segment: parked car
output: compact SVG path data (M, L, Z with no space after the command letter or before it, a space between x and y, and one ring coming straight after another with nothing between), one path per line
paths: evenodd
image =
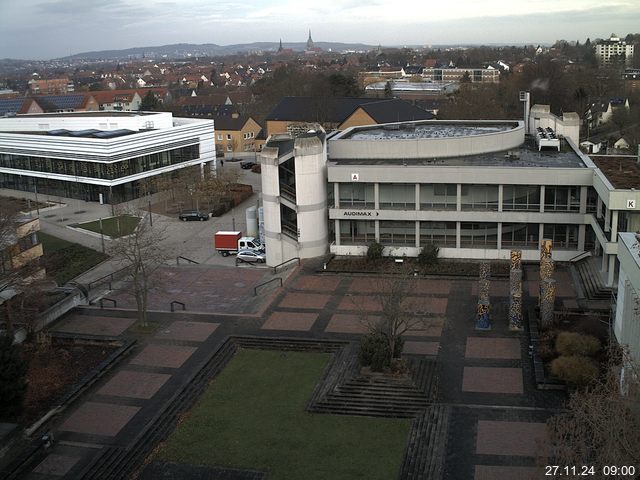
M266 254L260 251L250 250L240 250L237 255L237 259L244 262L253 263L266 263Z
M255 161L247 160L240 162L240 167L243 169L250 169L257 164Z
M204 213L197 211L192 211L188 212L184 212L179 214L179 220L186 221L204 221L209 219L208 213Z

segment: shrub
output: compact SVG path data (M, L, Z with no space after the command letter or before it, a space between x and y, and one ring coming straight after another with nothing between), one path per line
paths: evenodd
M555 345L556 351L561 355L571 356L572 355L578 355L591 356L598 352L601 348L600 340L593 336L572 332L562 332L557 335Z
M556 352L549 343L542 343L542 342L538 344L537 352L539 357L544 361L548 361L552 359L556 356Z
M377 242L373 242L369 244L367 251L367 259L369 260L376 261L382 259L384 246Z
M427 244L423 246L417 258L418 264L423 266L428 265L432 265L438 261L439 247L433 244Z
M383 332L378 329L364 336L361 340L359 355L359 361L362 366L370 366L373 371L379 372L389 368L392 362L389 345L388 336ZM404 342L402 338L398 337L395 340L395 359L400 358Z
M23 355L21 346L13 343L13 338L5 335L0 335L0 419L5 420L9 420L14 419L22 413L27 387L26 375L28 367Z
M562 356L555 359L551 362L551 371L553 375L567 382L577 386L585 386L596 378L598 372L598 368L590 358L578 355Z

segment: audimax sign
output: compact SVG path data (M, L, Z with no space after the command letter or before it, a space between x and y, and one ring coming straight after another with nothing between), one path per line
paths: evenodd
M362 217L371 218L379 216L379 212L372 211L354 210L348 210L343 212L342 213L343 217Z

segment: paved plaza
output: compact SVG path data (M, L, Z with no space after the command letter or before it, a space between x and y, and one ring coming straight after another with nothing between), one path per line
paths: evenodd
M152 297L150 319L159 325L154 332L146 334L132 333L135 313L126 309L102 310L85 308L64 318L52 328L59 331L107 337L135 337L139 341L134 351L58 418L54 424L57 441L48 456L36 465L28 478L74 478L88 466L104 447L126 447L192 377L230 335L270 336L357 341L381 317L381 294L388 290L389 280L360 275L339 275L317 272L312 264L304 264L291 272L283 288L253 297L253 287L263 279L264 272L256 269L238 269L234 274L225 267L167 267L166 274L177 280L164 292ZM545 421L563 402L562 394L536 390L525 334L509 332L506 315L508 280L492 279L493 329L487 332L477 332L474 327L477 281L463 278L418 279L403 304L406 314L415 321L412 329L405 333L404 355L436 359L439 378L436 402L450 406L449 428L446 438L445 480L524 478L536 478L536 457L545 438ZM200 306L186 312L162 313L168 296L179 298L189 290L191 304ZM526 303L536 302L535 271L526 271ZM567 275L567 284L560 289L558 302L575 301L575 290ZM239 304L229 309L230 298L221 299L230 292L237 296ZM242 297L251 295L251 308L247 309Z

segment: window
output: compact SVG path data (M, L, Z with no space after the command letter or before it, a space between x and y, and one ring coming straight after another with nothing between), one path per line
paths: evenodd
M218 134L217 137L218 140L223 140L224 137L223 134Z
M379 204L380 208L395 209L415 209L415 184L383 184L385 183L379 185Z
M455 210L457 207L457 184L420 184L420 208L424 210Z
M544 224L544 238L548 238L552 240L554 249L566 249L575 250L578 246L577 238L578 238L578 225L556 224Z
M370 183L341 183L339 185L340 203L339 208L369 208L371 209L375 207L374 196L374 185Z
M501 240L502 248L517 247L522 247L536 249L538 248L539 240L539 224L510 223L502 223L502 236Z
M416 224L412 221L380 221L380 243L387 245L414 246L415 242Z
M226 148L227 152L232 152L233 150L233 145L228 143Z
M472 223L462 222L460 235L461 239L461 246L469 248L497 248L497 223Z
M503 188L503 211L539 211L540 207L540 186L518 185L505 185Z
M545 211L562 211L566 212L571 211L578 212L580 207L580 187L576 186L545 186L545 202L544 207Z
M440 247L446 246L455 247L456 245L456 222L443 222L421 221L420 224L420 246L424 246L428 244L433 244Z
M461 206L462 210L489 210L498 211L498 185L462 185L462 191Z
M340 243L346 245L367 245L370 243L375 241L375 221L356 220L352 221L344 221L340 221Z
M227 140L232 140L232 136L231 134L227 134L226 137Z

